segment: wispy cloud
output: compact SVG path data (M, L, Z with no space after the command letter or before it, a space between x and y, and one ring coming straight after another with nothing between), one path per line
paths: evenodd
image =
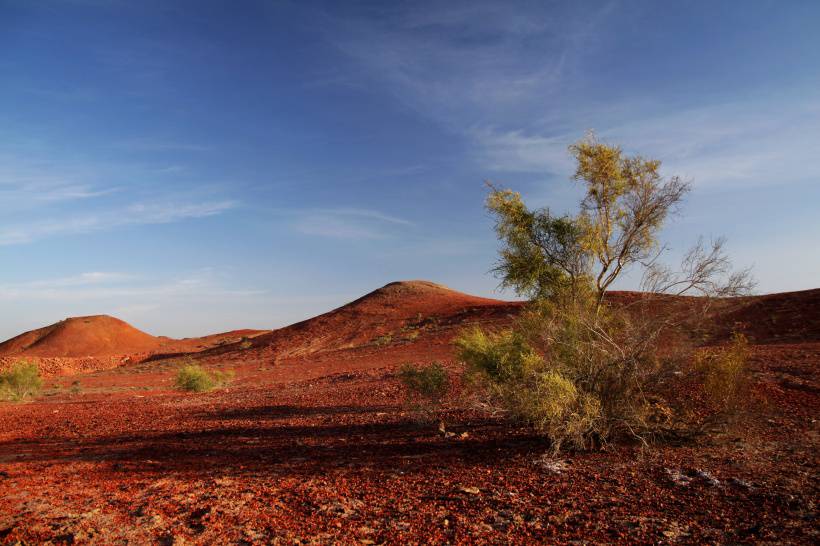
M397 98L426 116L452 127L460 124L462 116L489 111L504 115L527 106L538 96L545 100L568 68L580 37L586 34L586 27L596 18L587 16L581 21L569 21L568 17L548 10L526 13L492 2L440 4L435 10L419 9L415 5L401 6L394 4L389 8L363 13L360 18L347 18L342 26L334 25L328 40L358 64L366 73L382 82ZM536 63L528 53L536 50L541 54Z
M796 97L775 116L769 115L762 101L749 100L726 104L713 104L649 116L636 116L635 122L613 123L602 115L597 131L601 139L624 146L628 153L640 153L661 159L665 173L679 175L691 180L702 190L725 188L740 185L747 187L803 182L820 178L820 165L806 159L820 155L820 104L815 100ZM547 127L537 130L499 130L491 128L473 129L467 133L474 145L474 158L482 167L494 171L570 175L573 165L567 147L583 135L584 128L579 127L577 132L556 134Z
M188 203L137 203L118 210L90 213L84 215L72 216L57 220L42 221L8 227L0 227L0 245L11 245L28 243L49 237L93 232L131 225L164 224L196 218L202 218L221 214L237 206L237 201L216 201L214 202Z
M126 273L93 271L81 273L73 276L53 279L32 281L18 285L19 286L39 289L44 288L71 287L78 286L95 286L105 284L120 283L134 278L134 276Z
M296 212L298 218L293 227L299 232L304 234L343 239L364 240L384 239L391 235L390 226L394 228L412 226L410 221L374 210L367 209L345 208L326 209L309 209Z
M156 137L142 137L122 141L114 143L112 147L125 151L138 152L206 152L212 149L210 146L194 143Z
M601 4L595 11L566 8L514 9L503 3L478 1L467 3L454 2L428 9L393 5L382 10L360 10L327 38L369 78L386 88L396 99L464 139L475 165L492 172L570 175L573 165L566 147L593 128L603 137L628 149L663 159L666 171L690 178L701 188L723 188L735 185L773 185L820 178L820 164L806 159L820 154L820 107L813 89L780 89L776 103L763 90L758 98L752 88L731 102L708 95L693 95L669 104L659 104L651 87L644 92L638 89L627 97L614 95L603 100L600 94L587 94L583 88L590 76L589 62L608 43L618 43L609 27L616 3Z
M215 299L226 299L256 296L266 293L266 290L227 288L211 270L203 269L179 278L162 280L151 279L132 274L117 272L88 272L69 277L36 280L20 283L0 284L0 300L78 302L109 300L121 306L123 301L131 302L127 305L147 305L156 307L172 299L193 299L197 301L211 301Z
M114 185L98 183L99 173L91 169L83 168L73 164L61 164L47 160L25 159L26 152L22 151L17 154L0 154L0 201L7 203L14 203L15 208L24 207L28 203L57 202L95 198L117 192L121 189Z
M474 159L483 167L492 171L513 172L536 172L545 173L565 172L571 170L571 162L567 147L571 140L566 136L541 136L537 134L529 134L521 130L504 131L491 128L472 128L467 134L474 144Z

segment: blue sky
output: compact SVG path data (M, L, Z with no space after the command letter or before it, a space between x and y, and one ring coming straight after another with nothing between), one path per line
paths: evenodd
M490 274L497 246L483 205L485 179L521 191L529 203L562 212L573 211L580 196L566 147L593 127L604 140L664 161L664 172L692 179L694 189L683 212L664 230L671 261L700 236L728 236L728 249L739 266L754 266L759 293L820 287L820 91L820 3L812 1L684 2L258 2L46 1L0 0L0 339L73 315L109 313L157 335L192 336L241 327L273 328L323 312L393 280L422 278L481 295L505 297Z

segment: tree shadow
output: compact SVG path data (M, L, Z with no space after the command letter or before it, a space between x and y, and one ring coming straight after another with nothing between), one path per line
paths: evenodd
M286 422L323 415L356 417L368 413L381 413L387 406L364 407L344 406L312 407L286 406L268 406L197 414L189 430L174 432L151 432L80 438L56 437L40 440L17 441L0 444L0 457L17 452L17 461L55 465L76 462L97 462L114 472L147 475L194 475L198 477L252 474L322 475L338 469L363 469L392 472L398 469L405 473L422 472L434 467L446 467L457 462L472 464L493 464L518 454L543 451L549 446L545 440L528 432L512 430L493 420L463 421L455 425L469 434L445 437L432 425L421 427L409 420L396 420L397 414L385 414L387 421L322 424ZM235 425L225 421L241 421Z
M397 405L361 406L350 405L332 406L307 406L285 405L274 405L245 408L232 408L221 410L217 412L207 412L196 415L202 419L216 421L229 421L234 420L241 421L252 420L257 421L280 420L321 416L356 415L379 413L398 412L401 408Z

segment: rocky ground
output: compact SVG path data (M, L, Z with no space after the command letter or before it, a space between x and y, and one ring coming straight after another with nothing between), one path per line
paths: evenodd
M182 394L169 390L174 364L143 364L81 376L80 392L70 392L74 377L56 378L38 401L0 406L0 543L201 544L336 543L346 544L481 543L785 543L817 543L818 383L819 343L756 346L753 360L758 388L767 401L745 425L704 442L642 450L637 446L619 446L606 451L553 457L547 442L522 429L510 429L491 417L476 412L448 411L444 434L435 423L421 426L404 408L393 364L383 365L372 351L355 358L328 357L312 368L303 360L272 365L251 360L235 363L237 380L229 389L203 394Z

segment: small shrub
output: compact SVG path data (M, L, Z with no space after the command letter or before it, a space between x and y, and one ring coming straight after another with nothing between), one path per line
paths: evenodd
M33 363L23 362L19 362L10 369L0 375L0 399L5 400L19 401L36 395L42 387L42 381L39 375L39 370L37 365Z
M253 345L251 341L247 339L244 339L240 344L240 349L242 350L246 350L250 349Z
M411 364L403 365L399 373L399 378L406 390L408 403L423 421L429 420L440 406L443 399L449 391L450 384L446 369L439 363L435 362L425 367L417 367Z
M188 363L178 370L175 382L176 387L181 390L193 392L206 392L218 388L223 388L233 380L234 374L233 370L223 371L217 370L211 373L208 372L198 365L192 363Z
M80 381L78 380L74 380L71 385L70 389L70 393L73 394L78 394L82 391L82 387Z
M732 343L726 348L700 351L695 358L695 369L703 374L703 387L709 401L716 410L723 412L732 412L740 408L748 397L748 388L749 380L746 365L749 355L748 339L740 333L733 334Z
M388 333L380 336L375 339L373 343L377 346L382 347L390 344L393 339L392 334Z
M186 365L178 371L176 379L176 387L181 390L195 392L204 392L212 390L215 386L213 379L207 372L197 365Z

